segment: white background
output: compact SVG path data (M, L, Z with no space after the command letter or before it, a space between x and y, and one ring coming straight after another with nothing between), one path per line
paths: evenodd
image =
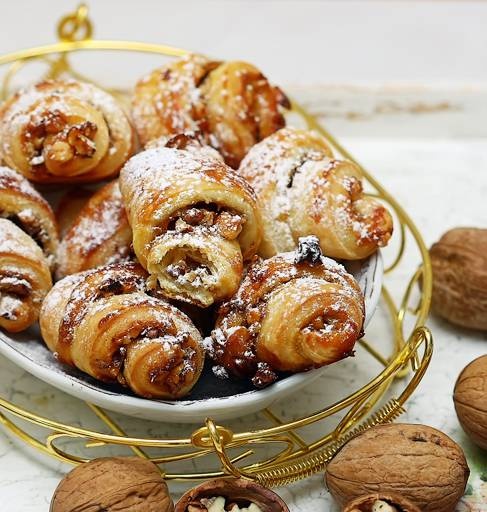
M247 59L261 66L270 76L282 83L392 82L439 83L472 85L487 82L487 1L370 1L248 0L128 0L93 0L89 4L97 37L109 39L133 39L174 45L221 57ZM78 3L74 0L1 0L0 53L51 42L54 36L53 28L60 14L70 10Z

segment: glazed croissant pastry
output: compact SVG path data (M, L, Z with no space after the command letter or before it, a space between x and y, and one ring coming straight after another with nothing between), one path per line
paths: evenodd
M390 213L380 203L364 194L360 169L353 163L334 159L331 150L323 138L312 132L289 128L284 128L262 141L251 149L241 164L239 172L253 187L262 205L263 211L264 236L259 252L263 257L270 257L276 254L295 249L299 236L315 235L319 238L325 254L333 258L353 260L365 258L387 243L392 235L392 219Z
M227 164L236 168L247 151L257 142L285 125L285 120L280 110L281 106L288 108L289 102L282 92L276 87L270 85L265 76L253 65L243 62L216 62L199 55L188 55L153 72L139 81L135 89L132 114L137 132L143 145L154 139L164 135L171 135L186 131L201 131L206 137L208 142L222 154Z
M47 259L40 248L31 238L12 222L6 219L0 219L0 327L10 332L18 332L24 330L37 321L42 301L52 286L51 275Z
M73 366L99 380L129 387L135 394L150 398L176 399L187 395L200 376L204 361L204 353L199 332L186 315L162 299L152 297L144 293L146 273L138 264L129 262L102 267L69 276L57 283L45 299L41 309L40 320L41 333L48 347L62 363Z
M250 378L256 387L263 387L276 380L280 372L298 372L327 365L351 355L356 341L362 334L364 318L364 298L357 282L342 266L330 259L323 257L316 236L300 238L298 250L294 252L284 253L251 265L235 296L220 307L215 328L207 341L210 357L217 363L213 371L219 376L231 374L244 378Z
M130 259L131 254L132 232L128 223L119 188L118 179L109 183L94 193L75 218L60 244L57 259L58 264L57 271L57 279L85 270Z
M160 147L146 150L131 158L121 171L120 186L129 221L133 232L133 249L140 263L150 273L154 287L157 281L165 294L169 297L205 307L231 296L237 290L243 271L243 261L249 259L254 255L261 240L261 220L254 193L247 183L220 160L215 158L208 158L206 154L169 147Z
M43 81L27 89L19 91L0 108L0 157L11 167L17 170L32 181L40 183L54 183L91 182L109 178L116 175L124 163L132 153L134 148L134 134L127 117L113 97L93 85L72 80L64 81Z
M47 258L51 267L53 266L58 243L58 234L57 225L53 211L48 203L30 184L22 175L6 167L0 167L0 217L8 219L14 223L33 239L42 250Z

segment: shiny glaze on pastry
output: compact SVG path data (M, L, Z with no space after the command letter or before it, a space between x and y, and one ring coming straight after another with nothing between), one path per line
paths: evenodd
M322 256L318 240L313 236L300 239L298 251L280 254L269 259L258 261L250 266L235 296L220 307L215 328L206 342L209 348L209 353L216 364L214 371L218 376L233 375L243 378L251 378L255 386L262 387L276 380L281 372L298 372L327 365L351 355L356 341L362 334L364 318L364 297L355 279L338 263Z
M236 168L245 154L256 143L285 125L280 106L289 107L289 101L278 88L270 85L265 76L254 65L237 61L223 62L212 61L202 56L190 54L181 59L173 61L165 66L154 71L137 83L134 94L132 114L137 132L143 145L156 138L186 131L199 131L204 134L208 142L222 154L227 164Z

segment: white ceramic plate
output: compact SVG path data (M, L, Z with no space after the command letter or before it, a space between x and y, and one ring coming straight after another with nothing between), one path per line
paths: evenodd
M262 390L251 389L247 384L234 380L220 380L215 377L207 363L204 373L188 398L180 401L166 401L143 399L130 394L128 390L115 385L104 384L77 370L63 365L56 361L41 339L37 329L32 329L20 334L7 335L0 330L0 353L17 365L47 383L78 398L113 411L140 418L168 422L200 423L207 417L217 420L235 418L261 410L275 401L299 390L313 381L326 371L326 367L290 376L285 378ZM369 322L377 306L380 297L383 274L383 262L379 252L365 260L347 263L347 268L357 280L365 296L366 312L365 326Z

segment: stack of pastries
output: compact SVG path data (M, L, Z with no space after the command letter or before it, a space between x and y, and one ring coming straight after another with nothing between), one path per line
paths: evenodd
M177 399L188 395L200 377L206 359L217 377L246 379L259 389L286 375L327 365L353 354L354 344L364 332L364 299L358 284L338 260L359 260L386 245L392 233L392 217L380 203L363 193L361 171L354 163L336 159L326 140L316 133L285 126L284 111L291 106L283 93L255 67L243 62L215 62L198 55L188 55L150 73L136 84L130 111L96 86L71 80L45 81L19 91L0 107L0 262L0 327L8 332L20 332L39 322L42 338L59 363L75 367L100 381L121 385L146 398ZM55 210L38 192L65 188Z

